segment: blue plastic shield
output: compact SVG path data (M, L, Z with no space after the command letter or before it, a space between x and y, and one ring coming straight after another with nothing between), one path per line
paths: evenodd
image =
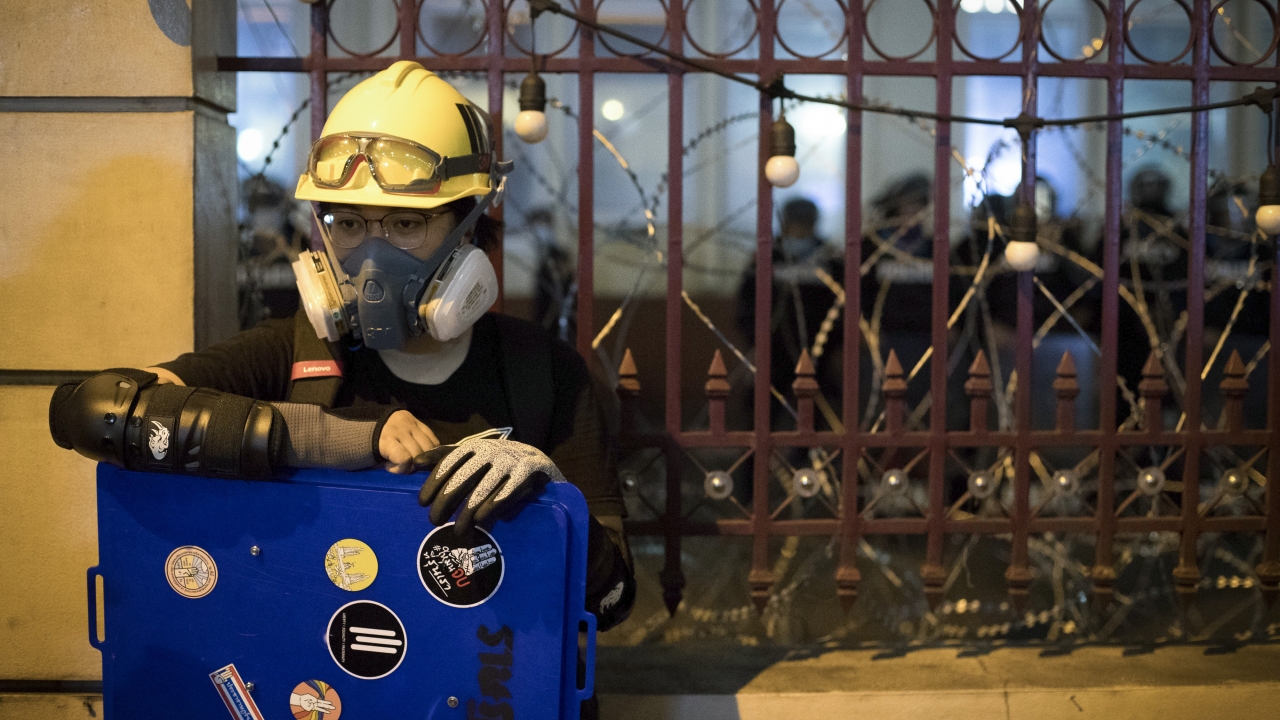
M557 482L510 522L499 522L489 533L459 538L449 525L423 544L435 528L415 499L422 476L398 476L383 472L302 471L284 482L252 482L129 472L101 464L98 471L99 566L89 570L90 640L103 654L104 700L108 720L179 717L189 720L252 716L252 704L265 720L360 718L577 718L579 702L592 694L595 617L584 611L587 508L577 488ZM585 688L577 685L579 623L588 627ZM103 578L104 629L96 627L96 575ZM251 702L241 702L228 666L234 666ZM377 556L376 575L369 572L368 552Z

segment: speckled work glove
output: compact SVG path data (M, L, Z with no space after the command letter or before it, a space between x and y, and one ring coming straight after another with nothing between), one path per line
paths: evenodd
M547 482L566 480L548 456L533 446L509 440L481 438L465 440L456 445L440 446L417 456L414 461L419 469L435 465L420 491L419 502L422 506L431 505L430 519L436 526L446 523L458 508L462 507L456 522L460 531L468 530L472 523L489 526L495 519L512 517L525 503L541 492Z

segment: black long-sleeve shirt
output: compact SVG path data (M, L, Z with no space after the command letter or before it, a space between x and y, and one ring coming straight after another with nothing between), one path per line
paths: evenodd
M583 492L593 519L588 551L587 608L597 613L601 630L624 620L634 597L634 581L620 529L603 528L593 518L621 517L624 512L606 403L582 358L568 344L552 339L550 370L553 389L548 438L514 438L543 450L568 480ZM476 322L466 358L460 367L441 384L429 385L408 382L392 374L377 352L362 347L349 352L334 408L352 410L368 419L386 415L389 408L404 408L430 427L442 444L451 444L483 430L513 426L513 412L504 380L503 363L522 362L521 358L502 357L498 321L490 314ZM269 402L287 400L293 367L296 323L307 321L298 314L291 319L271 320L204 350L186 354L158 366L175 373L186 385L204 387Z

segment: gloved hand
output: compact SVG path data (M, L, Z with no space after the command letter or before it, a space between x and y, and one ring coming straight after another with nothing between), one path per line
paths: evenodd
M462 509L456 522L460 531L467 531L473 523L485 525L500 517L509 517L525 503L541 492L547 482L566 480L547 455L534 447L513 440L487 439L467 439L456 445L441 446L420 454L413 460L419 469L434 466L419 494L419 503L423 506L431 505L430 521L437 526L446 523L461 504Z

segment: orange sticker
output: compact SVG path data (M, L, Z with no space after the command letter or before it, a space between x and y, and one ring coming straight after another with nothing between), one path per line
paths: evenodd
M339 695L330 684L317 680L309 680L297 685L293 690L290 697L290 710L296 720L338 720L341 714L342 704Z

